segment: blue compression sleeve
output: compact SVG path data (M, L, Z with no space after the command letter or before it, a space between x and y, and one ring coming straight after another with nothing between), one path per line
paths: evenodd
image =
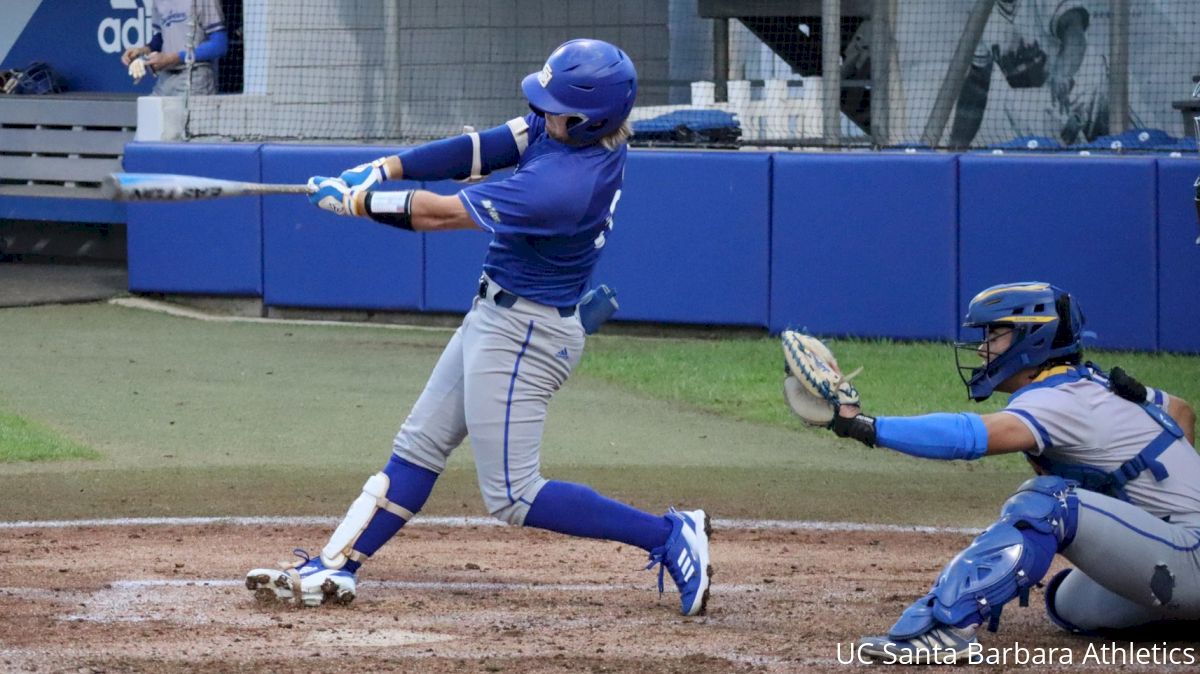
M917 457L946 460L961 459L973 460L984 456L987 450L988 433L980 415L971 413L940 413L913 417L877 417L875 421L876 439L877 444Z
M558 481L548 481L538 494L525 517L524 525L576 536L616 541L636 546L648 551L665 544L672 531L672 524L666 517L643 512L602 495L584 485Z
M398 153L401 161L404 179L415 180L463 179L471 175L474 148L473 142L468 134L461 135L431 142ZM519 150L511 129L505 124L478 133L480 145L481 173L485 175L497 169L515 165L520 157Z
M421 510L429 496L439 475L425 468L409 462L393 454L382 471L390 480L386 496L388 500L406 509L415 514ZM381 509L372 517L352 548L370 557L400 530L406 522L397 515ZM345 569L353 573L359 568L361 562L351 560L346 562Z
M194 53L196 62L205 61L212 61L221 58L226 54L228 47L228 39L226 31L220 30L208 35L206 40L197 46ZM180 55L181 60L186 59L186 52L181 52Z

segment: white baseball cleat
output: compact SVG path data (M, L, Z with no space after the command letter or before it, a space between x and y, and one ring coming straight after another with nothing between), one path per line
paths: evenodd
M260 602L281 602L298 606L316 607L329 602L345 605L351 603L356 595L356 578L354 574L343 569L332 569L325 567L319 556L312 559L304 550L298 549L294 551L301 560L292 564L283 563L278 569L258 568L247 573L245 584Z
M660 594L664 591L663 576L664 570L670 573L679 590L681 598L681 613L687 617L705 613L709 592L710 582L713 571L710 561L708 540L711 533L711 522L704 510L679 512L672 507L665 516L673 523L673 530L664 545L650 552L650 563L645 568L649 569L657 564L661 565L658 579Z

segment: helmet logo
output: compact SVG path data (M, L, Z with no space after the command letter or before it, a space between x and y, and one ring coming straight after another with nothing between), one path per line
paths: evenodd
M538 81L543 88L547 87L552 78L552 70L550 64L547 63L537 77Z

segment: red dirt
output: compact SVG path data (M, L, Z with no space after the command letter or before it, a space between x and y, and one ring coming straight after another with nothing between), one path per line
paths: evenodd
M285 559L294 545L323 543L327 530L279 526L213 525L0 530L0 672L277 672L292 671L561 673L566 672L778 672L839 670L854 637L885 631L904 606L926 589L943 563L968 541L963 535L717 530L713 544L714 586L707 616L682 618L668 577L668 594L658 598L655 575L641 570L645 553L619 544L572 539L543 532L496 527L408 529L363 569L357 601L352 606L301 610L259 604L240 584L246 570ZM1026 609L1007 607L1000 633L983 637L988 647L1071 647L1075 665L1052 669L1108 671L1109 667L1082 662L1091 640L1064 635L1045 618L1039 589ZM571 585L549 590L538 585Z

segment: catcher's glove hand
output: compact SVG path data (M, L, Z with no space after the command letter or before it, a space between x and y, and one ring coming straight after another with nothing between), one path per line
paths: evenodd
M846 376L842 375L836 360L828 348L819 340L809 335L794 331L784 331L781 336L787 375L784 381L785 397L793 412L808 424L828 428L842 405L860 405L860 395L849 380L861 372L861 368Z

